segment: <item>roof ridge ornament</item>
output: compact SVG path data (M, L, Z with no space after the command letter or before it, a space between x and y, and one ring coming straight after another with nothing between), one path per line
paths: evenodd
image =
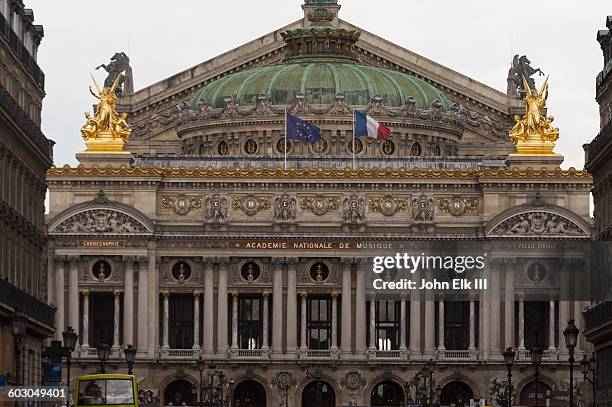
M302 6L304 13L304 28L307 28L311 26L332 26L336 27L338 24L338 12L341 7L336 0L306 0Z

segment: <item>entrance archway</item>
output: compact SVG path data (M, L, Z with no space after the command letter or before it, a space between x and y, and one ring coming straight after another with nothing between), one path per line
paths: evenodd
M473 392L470 387L466 384L462 382L458 381L452 381L443 387L440 397L440 404L450 406L463 407L470 404L469 403L473 396Z
M237 385L234 391L234 396L233 407L266 407L266 392L262 385L253 380L246 380Z
M164 405L168 405L171 403L175 406L179 406L185 403L185 405L193 405L197 400L196 391L191 383L185 380L175 380L169 384L164 391L164 397L163 399Z
M393 381L384 381L375 386L372 390L370 404L371 402L371 407L405 407L405 396L402 387Z
M302 407L335 407L336 403L334 390L330 384L321 380L310 382L305 388L302 393Z
M536 390L535 381L532 381L523 387L520 396L520 405L523 406L536 406L534 405L545 406L546 404L546 395L549 390L550 392L550 386L543 382L539 380L537 384L537 403L536 400Z

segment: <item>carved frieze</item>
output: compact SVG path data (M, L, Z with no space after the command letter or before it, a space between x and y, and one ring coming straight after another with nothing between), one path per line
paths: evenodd
M300 210L303 211L310 212L318 216L322 216L330 212L340 212L340 196L331 196L317 195L315 196L304 196L300 198Z
M227 198L218 194L214 194L214 195L206 197L205 204L206 207L205 212L205 218L207 221L220 223L225 221L227 217L228 204L227 203Z
M437 198L437 208L440 213L445 215L449 214L453 216L472 215L478 215L479 211L479 198L470 198L458 196L454 196L452 197L441 197Z
M249 216L253 216L260 212L269 212L271 209L272 199L267 196L262 196L249 194L244 196L232 196L232 210L235 212L242 212Z
M345 223L350 224L361 224L365 222L365 202L364 198L360 197L355 194L353 194L344 198L343 203L343 207L342 218Z
M412 198L412 217L415 222L427 222L425 223L433 222L434 218L434 199L423 194L422 196Z
M515 215L504 221L495 227L489 234L493 236L531 236L554 237L583 236L587 235L584 230L575 223L561 215L542 211L533 211Z
M88 210L74 215L65 220L51 232L60 233L96 233L100 234L137 233L147 233L148 231L144 225L136 219L124 213L110 209L97 209L93 210Z
M179 215L186 215L192 211L201 211L203 207L202 206L202 196L198 195L191 195L180 194L176 195L170 195L162 197L161 202L162 211L166 212L173 211Z
M297 210L297 199L285 193L281 196L279 196L274 199L274 220L278 222L293 222L296 220Z
M407 211L410 207L410 203L408 199L402 198L395 198L391 195L386 195L383 197L378 197L372 198L368 200L368 210L373 213L380 213L385 216L392 216L399 212Z

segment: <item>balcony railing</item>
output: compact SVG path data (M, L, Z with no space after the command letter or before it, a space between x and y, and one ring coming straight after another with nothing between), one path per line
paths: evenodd
M503 168L505 164L505 157L451 156L449 157L413 157L391 158L372 158L356 157L356 163L357 167L369 169L375 168L398 170L402 168L409 170L414 168L440 170L457 168L463 170L472 169L482 169L486 167L495 168ZM151 166L160 167L185 168L189 169L197 167L206 168L210 166L214 168L251 168L259 169L266 168L279 168L284 166L283 157L272 157L266 156L243 158L234 158L223 156L156 156L152 157L138 156L135 160L135 166L141 166L147 168ZM287 167L299 169L308 168L313 169L320 168L329 169L336 168L343 169L352 167L354 159L350 156L328 156L322 157L292 156L287 158Z
M9 25L5 18L0 13L0 36L7 42L9 46L21 61L25 68L33 77L36 83L42 88L44 88L45 78L44 74L32 56Z
M596 137L589 145L588 150L588 157L586 165L588 170L589 165L593 160L593 159L609 145L612 146L612 121L611 121L601 129L600 133Z
M442 361L442 360L449 361L471 361L478 360L478 351L475 349L469 349L467 350L438 350L436 354L436 359Z
M320 350L309 349L300 352L300 359L319 359L323 360L338 359L338 353L330 350Z
M559 353L557 349L551 350L553 349L547 349L543 351L542 361L559 361ZM516 354L516 362L531 362L530 349L517 349Z
M369 352L368 355L370 359L405 359L409 356L407 351L393 350L376 350L373 352Z
M601 303L585 312L584 316L586 324L586 330L590 330L606 321L612 321L612 302L607 301Z
M200 349L179 349L165 348L161 347L160 350L160 357L163 359L194 359L194 360L198 358L200 354Z
M33 319L41 323L53 328L54 322L55 309L49 305L39 300L35 297L18 288L4 279L0 279L0 303L1 303L17 311L21 311Z

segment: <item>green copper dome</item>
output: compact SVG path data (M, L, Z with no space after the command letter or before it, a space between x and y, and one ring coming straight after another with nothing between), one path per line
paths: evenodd
M408 97L415 98L417 108L428 109L435 100L441 101L444 110L448 110L451 104L441 91L422 80L407 74L387 69L327 58L317 59L296 60L285 63L243 71L213 81L199 90L192 101L193 108L199 110L201 101L205 100L213 108L225 108L224 98L233 96L236 103L242 106L252 106L256 104L258 95L267 95L272 105L291 105L296 94L302 93L311 105L327 105L333 103L337 93L343 94L348 105L366 106L375 95L381 96L388 107L401 107Z

